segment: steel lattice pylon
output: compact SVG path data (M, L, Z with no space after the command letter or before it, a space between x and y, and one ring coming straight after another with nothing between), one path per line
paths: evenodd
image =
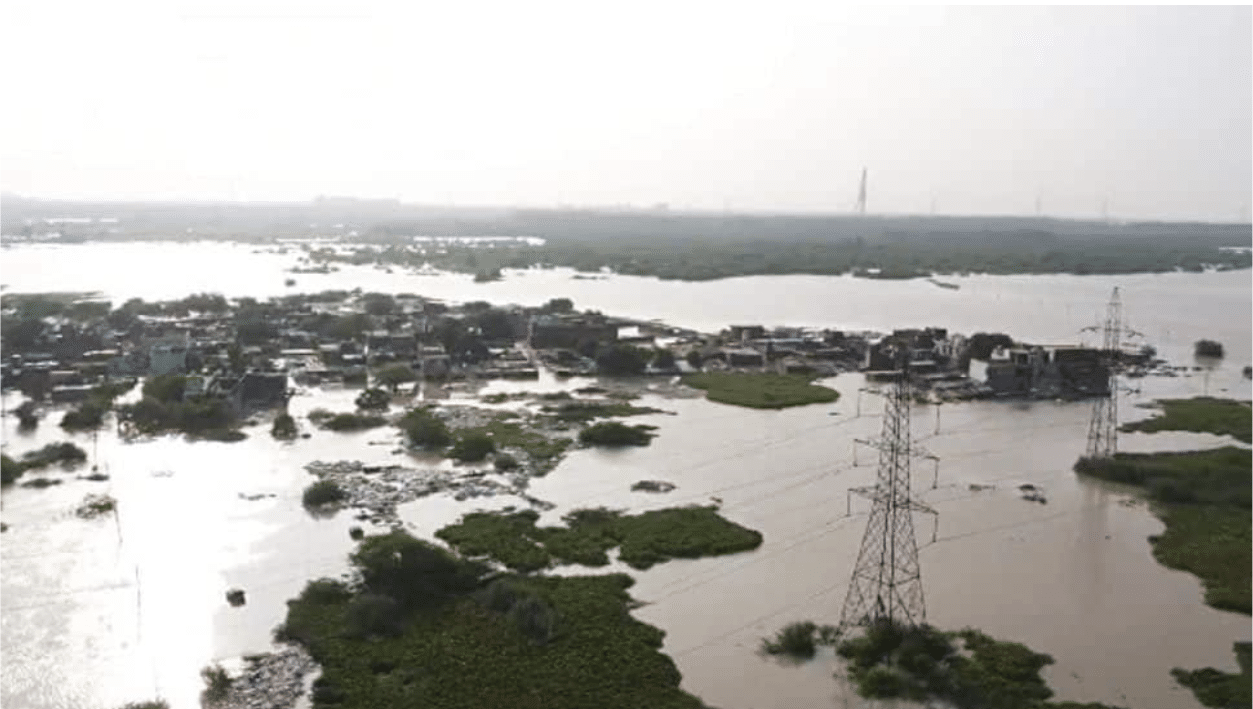
M918 625L926 620L917 543L912 516L913 512L935 512L910 497L910 464L912 456L910 426L912 393L907 370L900 377L886 398L882 435L876 446L880 452L876 484L871 488L858 490L872 499L873 504L842 612L839 627L862 626L885 620L905 625Z
M1086 458L1109 458L1117 454L1118 413L1117 409L1118 389L1117 369L1119 356L1121 351L1122 321L1121 303L1119 289L1115 286L1107 307L1105 320L1102 329L1103 336L1102 349L1104 354L1103 360L1109 371L1108 396L1097 399L1094 403L1088 430Z

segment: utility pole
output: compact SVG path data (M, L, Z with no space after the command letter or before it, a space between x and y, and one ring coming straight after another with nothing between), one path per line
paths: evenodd
M914 627L926 621L920 565L912 515L916 512L936 514L935 510L911 498L910 489L911 478L910 459L919 452L911 446L910 417L913 393L907 361L885 400L884 418L881 439L870 443L880 451L876 485L851 491L871 498L873 504L838 625L841 630L887 621Z
M1117 367L1121 350L1122 322L1122 311L1119 288L1115 287L1107 305L1105 321L1102 326L1102 360L1108 368L1108 396L1095 399L1088 430L1086 458L1109 458L1117 453L1118 414L1117 409L1118 385Z

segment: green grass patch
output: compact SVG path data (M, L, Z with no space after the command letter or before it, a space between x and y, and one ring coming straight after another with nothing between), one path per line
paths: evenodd
M481 426L464 429L460 434L464 436L479 433L488 435L494 442L497 451L510 449L523 452L533 460L541 462L550 461L560 456L571 444L571 440L564 438L551 438L528 428L524 424L498 419Z
M537 527L538 513L528 510L516 513L473 513L465 515L459 523L442 528L435 534L466 556L491 558L516 571L529 572L549 567L556 563L576 563L598 567L608 563L607 551L619 546L621 560L635 568L644 569L672 558L694 558L740 552L757 548L762 543L762 535L722 518L713 507L685 507L652 511L631 517L606 509L577 510L563 517L566 527Z
M1250 556L1253 540L1250 530L1250 504L1252 453L1246 449L1225 447L1216 450L1146 454L1120 454L1108 460L1081 459L1075 466L1076 472L1116 482L1143 486L1151 499L1159 504L1154 510L1167 526L1164 534L1152 538L1154 556L1164 565L1196 574L1204 583L1206 603L1216 608L1250 614L1250 586L1252 578Z
M1247 614L1253 612L1250 589L1251 572L1250 551L1253 545L1250 529L1252 521L1249 510L1217 505L1165 505L1157 512L1166 525L1165 533L1152 539L1154 557L1165 566L1193 573L1200 578L1205 588L1205 602L1215 608Z
M1144 487L1152 499L1166 503L1197 503L1218 504L1249 508L1251 488L1250 477L1253 455L1250 450L1230 446L1212 450L1142 454L1120 453L1109 459L1080 459L1075 466L1076 472L1105 480Z
M459 436L449 452L449 457L460 462L480 462L496 450L495 443L492 437L481 431L464 432Z
M551 415L559 421L568 422L586 423L599 418L622 417L659 413L664 413L662 410L650 407L638 407L625 402L595 402L573 401L559 405L543 407L543 411Z
M363 430L380 427L387 424L386 418L373 414L339 413L321 421L320 426L325 429L338 432Z
M351 557L362 581L355 587L329 578L312 581L289 605L287 616L276 636L304 644L323 669L314 685L313 702L318 709L349 706L370 708L515 707L519 708L648 707L699 708L702 703L678 689L681 677L672 660L661 653L662 632L629 616L631 578L623 574L591 577L498 577L487 583L484 568L400 532L366 538Z
M586 445L616 447L623 446L647 446L655 434L650 432L657 427L644 425L629 426L616 421L607 421L591 425L579 432L579 442Z
M1253 646L1248 642L1238 642L1233 645L1240 669L1240 673L1227 673L1209 667L1199 670L1188 671L1177 668L1172 670L1172 676L1182 685L1191 689L1199 702L1208 707L1227 709L1246 708L1253 705L1253 679L1250 675L1250 662Z
M1124 425L1121 430L1147 432L1168 431L1185 431L1228 435L1247 443L1253 443L1253 410L1249 403L1208 397L1164 400L1156 402L1163 409L1163 414L1145 420Z
M763 409L776 409L818 403L829 403L838 400L840 394L833 389L812 384L813 376L796 374L784 375L764 373L705 372L682 377L683 384L706 391L709 400L721 403Z

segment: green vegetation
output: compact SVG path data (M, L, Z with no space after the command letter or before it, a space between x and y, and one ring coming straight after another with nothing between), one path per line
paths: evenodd
M460 462L480 462L496 450L493 438L483 431L468 431L459 435L448 456Z
M381 370L376 374L375 380L380 387L388 387L393 393L397 390L400 384L416 381L417 375L408 365L400 364L395 364L387 367Z
M828 625L819 627L814 622L804 621L789 624L779 631L773 639L762 639L761 649L764 653L774 655L783 655L796 659L808 659L813 657L818 645L834 645L839 635L838 628Z
M1222 344L1216 341L1205 339L1197 341L1194 346L1194 354L1199 357L1223 358L1224 354L1224 348Z
M573 708L702 707L699 701L679 689L680 676L672 661L659 652L663 633L632 618L628 612L630 579L627 575L551 578L500 577L485 585L480 581L486 569L400 532L366 538L351 558L363 581L356 589L326 578L310 582L298 598L289 602L287 618L277 635L304 644L323 669L314 686L314 707L325 708L343 706L405 709L480 706L558 709Z
M328 418L322 420L319 425L325 429L339 432L363 430L387 425L387 419L379 415L367 414L361 414L345 412L332 415Z
M625 344L604 345L597 353L595 357L598 373L608 376L626 376L643 374L653 354L646 350Z
M863 634L843 640L837 646L837 654L848 661L848 672L860 695L872 699L902 698L919 702L939 699L961 709L1059 709L1076 706L1072 703L1053 704L1046 701L1053 695L1039 672L1054 661L1049 655L1037 653L1018 643L996 640L976 630L968 628L958 632L943 632L927 626L906 627L882 621L866 628ZM1099 704L1085 704L1094 709L1112 709Z
M36 428L39 420L37 408L32 400L26 400L13 411L19 420L19 428L22 430L32 430Z
M135 384L135 380L124 380L120 382L107 382L93 388L84 402L80 403L78 407L65 413L60 424L62 428L72 431L83 430L91 430L99 427L103 420L104 416L112 406L115 399L128 392Z
M529 572L549 567L556 563L575 563L599 567L608 563L607 550L620 547L619 559L636 568L644 569L673 558L695 558L755 550L762 542L761 534L721 518L713 507L687 507L652 511L633 516L603 509L577 510L562 517L567 527L537 527L538 513L528 510L516 513L473 513L465 515L458 524L442 528L435 534L465 555L489 557L516 571Z
M967 344L969 357L976 360L985 361L989 359L993 351L999 348L1012 348L1015 344L1011 336L1001 333L987 333L979 332L970 337Z
M651 407L637 407L624 402L602 402L572 401L555 406L545 406L542 410L553 415L558 421L586 423L598 418L621 417L665 412Z
M1155 403L1162 407L1164 413L1160 416L1124 425L1121 430L1149 432L1172 430L1211 433L1218 435L1229 435L1246 443L1253 443L1253 410L1249 403L1208 397L1162 400Z
M519 466L519 461L512 455L505 453L497 453L494 457L493 464L497 471L505 472L517 469Z
M0 455L0 484L7 485L12 484L27 471L57 464L68 467L83 463L87 457L86 452L71 442L50 443L39 449L25 453L20 460L16 460L7 455ZM40 478L25 484L34 487L44 487L61 482L44 478Z
M201 669L201 675L206 687L202 693L202 702L211 705L225 700L230 690L232 683L231 676L219 665L215 664Z
M570 445L571 441L565 438L551 438L530 429L519 423L497 418L482 426L468 428L461 431L462 436L478 433L488 434L494 442L497 451L509 449L521 451L527 454L533 461L542 465L554 462Z
M793 374L787 375L760 373L704 372L682 377L683 384L706 391L710 401L754 408L775 409L817 403L827 403L837 401L840 393L826 387L810 384L814 376Z
M1162 535L1151 539L1155 558L1166 566L1196 574L1205 586L1205 602L1214 608L1247 614L1253 612L1250 590L1251 568L1250 553L1253 543L1249 510L1223 505L1165 505L1157 512L1167 527Z
M587 445L616 447L621 446L648 446L654 434L650 432L657 427L644 425L629 426L616 421L608 421L595 424L580 431L579 436L580 443Z
M113 497L106 495L88 494L76 509L75 514L81 518L86 519L91 519L115 510L117 502Z
M119 420L141 434L151 435L175 431L212 440L240 440L244 437L233 430L238 423L234 411L228 402L222 399L205 397L185 398L186 377L174 373L150 378L143 384L141 401L118 408Z
M88 459L86 452L71 442L49 443L39 449L25 453L22 457L21 464L25 470L40 468L55 464L70 466L80 464Z
M354 403L358 409L367 410L376 410L383 411L389 408L391 398L388 392L379 388L370 388L362 391L356 398Z
M297 436L298 430L294 419L288 412L282 412L276 416L271 428L271 434L273 438L280 440L289 440L293 439Z
M315 507L340 502L346 498L346 494L338 484L331 480L319 480L306 487L302 494L302 504L307 507Z
M1246 509L1250 507L1250 470L1253 465L1253 456L1249 449L1227 446L1222 448L1200 451L1152 453L1148 454L1120 453L1109 459L1080 459L1075 466L1076 472L1114 482L1145 487L1153 500L1166 503L1201 503L1215 505L1229 505Z
M433 449L440 449L452 443L452 436L446 424L433 413L430 409L419 407L408 412L399 423L400 428L405 432L412 446Z
M1203 705L1222 709L1246 709L1253 704L1253 679L1250 675L1251 646L1250 642L1236 642L1233 647L1241 670L1238 674L1226 673L1209 667L1199 670L1189 671L1176 668L1172 670L1172 676L1182 685L1189 688Z
M162 699L136 702L129 702L118 709L170 709L168 702Z
M0 484L9 485L16 481L25 472L25 467L21 464L6 454L0 454Z
M1249 550L1253 542L1250 531L1250 469L1253 464L1253 453L1246 449L1226 447L1215 450L1145 454L1120 454L1109 460L1082 459L1075 465L1076 472L1107 480L1145 487L1150 499L1161 504L1154 510L1167 526L1162 536L1151 538L1155 557L1166 566L1191 572L1200 577L1206 588L1206 603L1214 607L1247 614L1251 612L1250 580L1252 575Z

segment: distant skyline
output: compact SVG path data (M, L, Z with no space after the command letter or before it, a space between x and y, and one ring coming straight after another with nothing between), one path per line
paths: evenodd
M635 4L620 12L581 4L443 4L275 0L48 2L3 5L7 108L0 116L0 189L28 197L112 200L232 200L305 201L321 195L387 198L428 205L553 207L667 204L671 210L852 213L863 167L868 169L868 214L1013 215L1089 219L1248 222L1253 194L1253 7L849 7L791 3L746 8L733 3Z

